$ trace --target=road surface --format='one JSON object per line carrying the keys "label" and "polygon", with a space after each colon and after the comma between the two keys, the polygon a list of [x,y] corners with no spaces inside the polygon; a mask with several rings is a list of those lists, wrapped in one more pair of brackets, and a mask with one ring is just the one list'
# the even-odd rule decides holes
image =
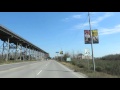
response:
{"label": "road surface", "polygon": [[26,62],[18,63],[10,64],[0,65],[0,78],[86,78],[86,77],[75,72],[74,72],[63,65],[54,60],[48,60],[46,61],[42,61]]}

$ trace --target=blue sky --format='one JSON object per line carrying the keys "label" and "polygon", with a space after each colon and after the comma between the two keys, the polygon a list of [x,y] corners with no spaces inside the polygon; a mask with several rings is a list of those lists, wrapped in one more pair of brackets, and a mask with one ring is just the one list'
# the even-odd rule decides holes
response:
{"label": "blue sky", "polygon": [[[69,52],[71,55],[74,51],[75,54],[79,53],[83,53],[84,55],[84,49],[88,48],[89,49],[91,50],[91,45],[89,44],[84,44],[84,30],[89,30],[88,16],[88,12],[0,12],[0,24],[4,26],[12,31],[30,42],[49,53],[51,57],[57,56],[55,52],[59,51],[58,52],[62,49],[64,53]],[[99,39],[99,44],[95,44],[93,45],[94,49],[94,55],[95,57],[99,57],[110,54],[119,54],[120,52],[120,13],[118,12],[90,12],[91,22],[92,29],[98,29]]]}

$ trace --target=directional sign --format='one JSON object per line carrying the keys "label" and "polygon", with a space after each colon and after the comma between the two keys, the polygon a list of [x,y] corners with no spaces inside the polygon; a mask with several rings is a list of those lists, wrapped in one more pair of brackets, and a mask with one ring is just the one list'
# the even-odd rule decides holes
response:
{"label": "directional sign", "polygon": [[63,54],[63,51],[60,51],[60,54]]}
{"label": "directional sign", "polygon": [[71,61],[71,58],[67,58],[66,62],[67,61]]}

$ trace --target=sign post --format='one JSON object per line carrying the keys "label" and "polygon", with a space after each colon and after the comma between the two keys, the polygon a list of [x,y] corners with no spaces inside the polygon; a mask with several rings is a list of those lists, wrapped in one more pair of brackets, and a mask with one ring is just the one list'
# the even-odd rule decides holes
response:
{"label": "sign post", "polygon": [[61,60],[62,62],[62,57],[63,51],[60,51],[61,56]]}
{"label": "sign post", "polygon": [[85,49],[85,56],[88,62],[88,71],[89,69],[89,57],[90,53],[89,49]]}
{"label": "sign post", "polygon": [[88,11],[89,21],[90,31],[91,43],[92,56],[93,63],[94,73],[95,71],[95,63],[94,59],[93,46],[93,42],[92,33],[90,21],[90,16]]}
{"label": "sign post", "polygon": [[95,72],[95,64],[94,57],[93,48],[93,44],[95,44],[99,43],[98,34],[98,30],[97,29],[93,30],[91,30],[90,16],[89,12],[88,11],[89,22],[90,30],[84,30],[84,36],[85,44],[91,44],[91,50],[92,54],[93,68]]}
{"label": "sign post", "polygon": [[57,54],[57,61],[58,59],[58,53],[60,52],[56,52]]}

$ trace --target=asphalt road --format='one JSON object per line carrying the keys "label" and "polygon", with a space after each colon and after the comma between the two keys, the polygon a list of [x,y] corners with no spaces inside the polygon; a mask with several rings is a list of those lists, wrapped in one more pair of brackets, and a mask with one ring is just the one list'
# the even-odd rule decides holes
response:
{"label": "asphalt road", "polygon": [[75,72],[74,72],[63,65],[54,60],[49,60],[47,61],[40,61],[28,62],[16,63],[12,64],[0,65],[0,78],[87,78],[81,74],[81,75]]}

